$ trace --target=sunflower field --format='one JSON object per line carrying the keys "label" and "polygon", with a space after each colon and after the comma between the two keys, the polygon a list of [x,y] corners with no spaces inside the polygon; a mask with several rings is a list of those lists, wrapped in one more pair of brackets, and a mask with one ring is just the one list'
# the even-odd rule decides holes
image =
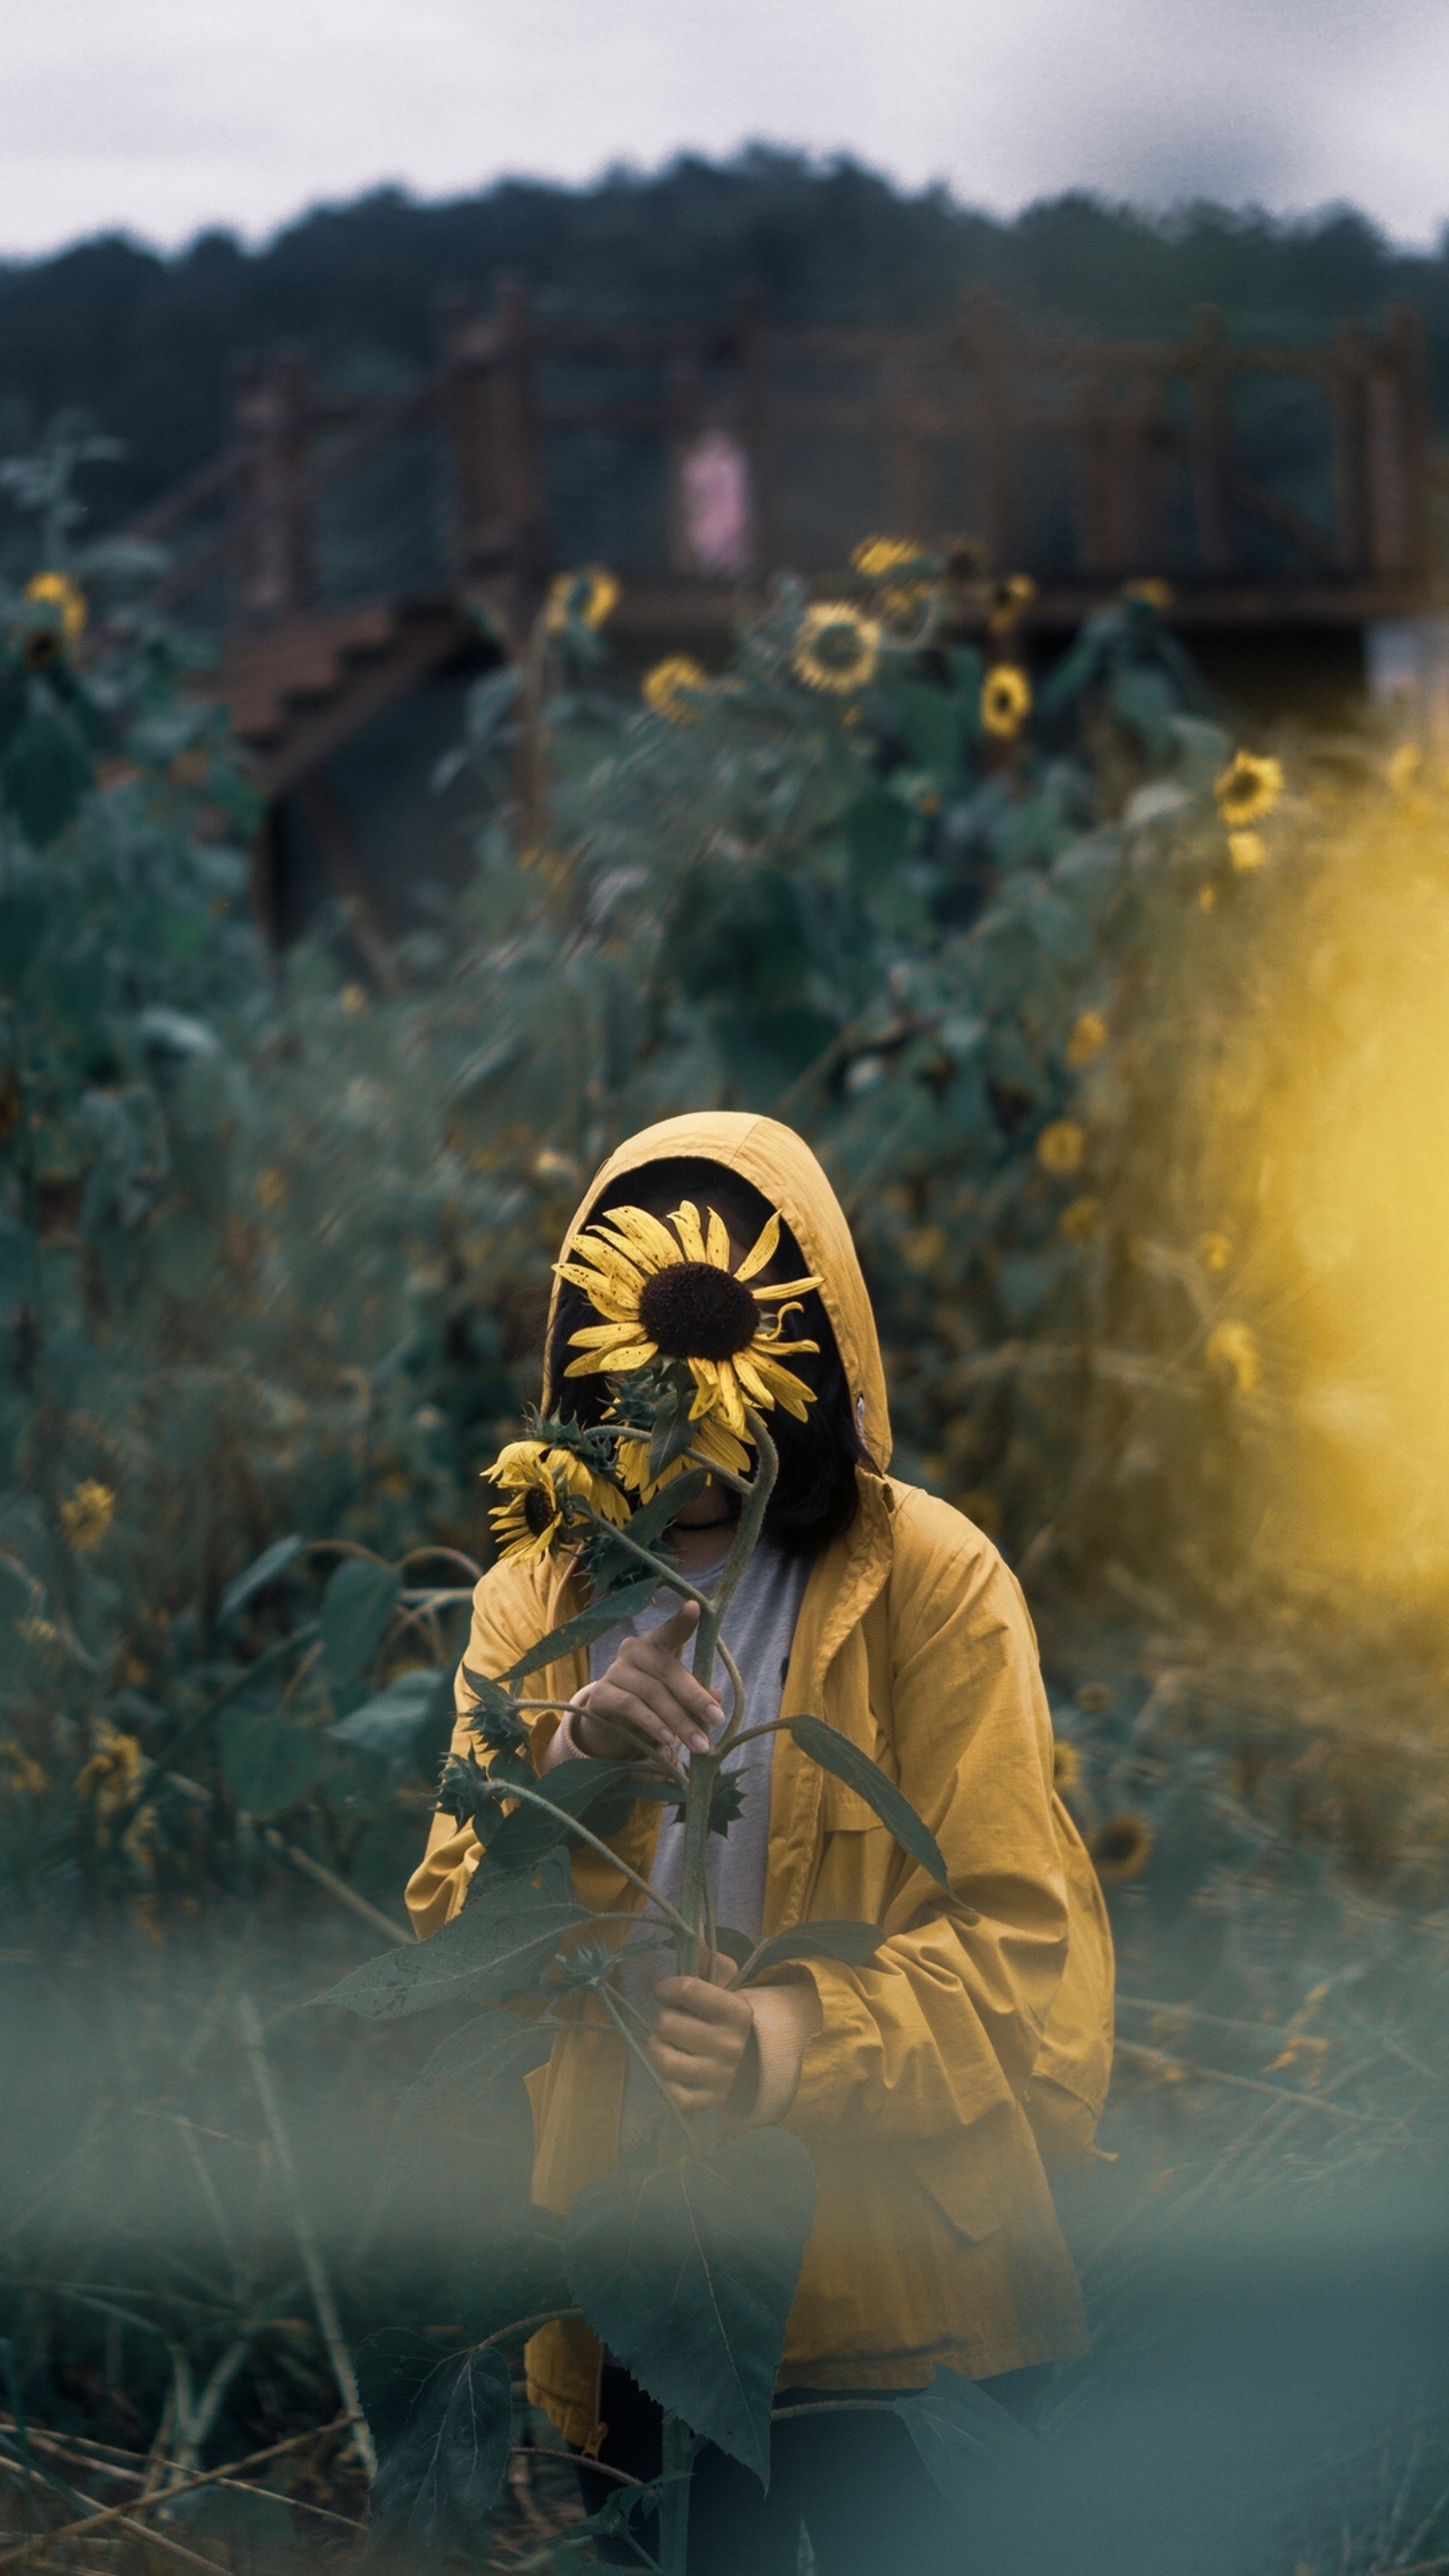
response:
{"label": "sunflower field", "polygon": [[[448,777],[477,791],[472,881],[449,931],[403,941],[387,993],[348,979],[327,936],[276,959],[250,926],[251,787],[181,643],[145,608],[145,564],[79,542],[57,470],[12,466],[7,489],[37,520],[36,573],[0,605],[0,1612],[0,2015],[25,2098],[0,2152],[0,2564],[350,2565],[371,2461],[353,2356],[380,2322],[461,2339],[485,2175],[423,2178],[388,2122],[416,2067],[407,2036],[346,2033],[311,1998],[401,1925],[401,1887],[427,1833],[472,1582],[491,1554],[487,1469],[531,1398],[556,1244],[593,1167],[633,1128],[689,1106],[757,1107],[800,1128],[824,1159],[857,1233],[885,1344],[901,1474],[946,1496],[997,1539],[1029,1591],[1058,1726],[1058,1784],[1094,1849],[1119,1938],[1122,2005],[1115,2108],[1073,2220],[1105,2359],[1056,2411],[1119,2567],[1153,2567],[1127,2404],[1184,2231],[1277,2226],[1285,2192],[1310,2238],[1355,2261],[1388,2204],[1409,2233],[1442,2142],[1448,1386],[1436,1295],[1449,1260],[1436,1028],[1449,942],[1449,791],[1441,756],[1392,731],[1245,744],[1176,641],[1162,585],[1136,583],[1052,662],[1024,648],[1029,586],[878,536],[829,601],[781,583],[716,670],[677,655],[628,683],[609,660],[610,576],[590,569],[556,583],[524,662],[480,679]],[[1360,2576],[1447,2562],[1441,2368],[1398,2310],[1383,2336],[1414,2363],[1408,2402],[1363,2358],[1246,2478],[1225,2566]],[[567,2565],[568,2482],[528,2422],[475,2565]],[[1205,2432],[1180,2441],[1182,2481],[1206,2478]],[[57,2540],[104,2504],[107,2537]]]}

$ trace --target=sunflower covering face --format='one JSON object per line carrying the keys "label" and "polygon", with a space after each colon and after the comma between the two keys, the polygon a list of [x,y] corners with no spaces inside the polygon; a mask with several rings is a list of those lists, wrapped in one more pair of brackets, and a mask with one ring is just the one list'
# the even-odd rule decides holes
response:
{"label": "sunflower covering face", "polygon": [[529,1563],[544,1558],[568,1534],[571,1499],[587,1504],[597,1515],[619,1526],[631,1516],[626,1498],[608,1479],[595,1473],[578,1454],[537,1441],[523,1440],[506,1444],[486,1476],[505,1491],[506,1500],[489,1513],[495,1539],[502,1557]]}
{"label": "sunflower covering face", "polygon": [[738,1440],[746,1435],[746,1406],[766,1412],[777,1404],[802,1421],[813,1391],[781,1362],[786,1357],[819,1349],[814,1341],[781,1337],[787,1310],[780,1301],[798,1298],[821,1285],[814,1276],[753,1288],[749,1285],[770,1262],[780,1241],[781,1219],[773,1213],[750,1249],[733,1269],[728,1228],[719,1213],[685,1202],[665,1221],[640,1208],[618,1207],[580,1234],[557,1273],[582,1289],[603,1321],[572,1334],[571,1346],[581,1351],[565,1373],[626,1375],[662,1359],[685,1362],[696,1384],[690,1419],[715,1421]]}

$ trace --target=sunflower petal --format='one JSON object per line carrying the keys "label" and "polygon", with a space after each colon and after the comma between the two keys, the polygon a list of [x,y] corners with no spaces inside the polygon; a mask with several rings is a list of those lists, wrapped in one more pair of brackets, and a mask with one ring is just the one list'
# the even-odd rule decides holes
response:
{"label": "sunflower petal", "polygon": [[655,1347],[651,1342],[602,1351],[586,1351],[568,1365],[564,1372],[566,1378],[592,1373],[627,1374],[650,1363],[656,1356]]}
{"label": "sunflower petal", "polygon": [[604,1349],[623,1345],[639,1338],[638,1317],[631,1319],[610,1319],[596,1326],[583,1327],[570,1336],[570,1346],[577,1348]]}
{"label": "sunflower petal", "polygon": [[714,1407],[723,1419],[726,1427],[737,1435],[742,1435],[746,1428],[743,1399],[733,1364],[728,1360],[720,1362],[690,1360],[689,1365],[699,1383],[703,1372],[708,1371],[714,1398]]}
{"label": "sunflower petal", "polygon": [[643,1285],[643,1276],[639,1267],[628,1252],[607,1236],[585,1234],[577,1238],[571,1250],[575,1256],[580,1255],[608,1278],[637,1294]]}
{"label": "sunflower petal", "polygon": [[728,1229],[723,1218],[712,1208],[707,1211],[708,1222],[706,1245],[707,1260],[714,1266],[727,1271],[730,1266],[730,1239]]}
{"label": "sunflower petal", "polygon": [[742,1282],[750,1281],[771,1260],[778,1244],[781,1222],[778,1213],[772,1213],[753,1245],[739,1265],[734,1275]]}
{"label": "sunflower petal", "polygon": [[701,1230],[698,1210],[692,1202],[685,1201],[671,1213],[670,1220],[676,1231],[685,1259],[702,1264],[706,1261],[705,1243]]}
{"label": "sunflower petal", "polygon": [[646,1276],[662,1268],[676,1265],[682,1257],[678,1244],[662,1222],[648,1211],[631,1207],[621,1207],[609,1211],[607,1222],[621,1240],[621,1247]]}
{"label": "sunflower petal", "polygon": [[820,1288],[822,1284],[820,1277],[811,1276],[776,1285],[768,1285],[754,1289],[752,1293],[757,1300],[799,1297]]}
{"label": "sunflower petal", "polygon": [[797,1375],[757,1353],[756,1363],[772,1395],[795,1419],[806,1420],[808,1406],[812,1399],[812,1392]]}

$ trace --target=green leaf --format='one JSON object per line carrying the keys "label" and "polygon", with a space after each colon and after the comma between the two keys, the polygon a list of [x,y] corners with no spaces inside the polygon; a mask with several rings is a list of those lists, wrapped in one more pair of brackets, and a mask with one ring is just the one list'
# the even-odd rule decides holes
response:
{"label": "green leaf", "polygon": [[491,1727],[498,1731],[502,1741],[518,1745],[527,1740],[527,1726],[518,1714],[513,1697],[490,1677],[474,1672],[464,1664],[461,1676],[473,1699],[474,1707],[469,1714],[469,1725],[493,1748],[494,1739],[487,1730]]}
{"label": "green leaf", "polygon": [[[567,1839],[570,1821],[587,1822],[596,1833],[617,1832],[638,1796],[635,1765],[621,1762],[569,1761],[527,1784],[548,1806],[521,1801],[489,1841],[485,1870],[512,1873],[533,1871],[545,1854]],[[506,1795],[509,1783],[499,1784]]]}
{"label": "green leaf", "polygon": [[451,1734],[452,1672],[428,1667],[406,1671],[326,1730],[331,1739],[387,1765],[396,1780],[401,1780],[410,1769],[422,1767],[421,1742],[437,1733],[429,1722],[439,1714],[440,1704]]}
{"label": "green leaf", "polygon": [[276,1715],[238,1707],[225,1716],[219,1732],[222,1767],[229,1787],[239,1807],[257,1821],[263,1821],[297,1803],[313,1789],[326,1766],[326,1745],[315,1730]]}
{"label": "green leaf", "polygon": [[787,1961],[819,1956],[849,1965],[861,1965],[878,1951],[887,1937],[882,1928],[848,1919],[801,1923],[761,1943],[749,1953],[737,1982],[744,1986],[754,1982],[768,1970]]}
{"label": "green leaf", "polygon": [[531,1877],[478,1881],[458,1916],[416,1949],[396,1948],[353,1971],[323,1997],[371,2021],[399,2018],[447,2004],[467,2003],[479,2007],[539,1991],[556,1951],[567,1933],[591,1918],[573,1897],[568,1853],[561,1849],[551,1852]]}
{"label": "green leaf", "polygon": [[522,2077],[548,2059],[554,2033],[494,2010],[449,2035],[398,2101],[389,2140],[389,2162],[395,2171],[416,2161],[420,2184],[441,2157],[475,2170],[494,2198],[501,2182],[512,2181],[526,2201],[533,2154],[532,2112]]}
{"label": "green leaf", "polygon": [[358,2353],[359,2380],[368,2417],[387,2429],[385,2442],[374,2433],[381,2458],[372,2491],[368,2542],[358,2566],[380,2568],[406,2552],[405,2564],[455,2551],[475,2566],[481,2562],[489,2517],[503,2487],[512,2436],[512,2394],[509,2367],[499,2350],[485,2346],[440,2363],[426,2338],[387,2328]]}
{"label": "green leaf", "polygon": [[657,1589],[657,1578],[650,1575],[590,1604],[584,1611],[540,1639],[500,1678],[506,1682],[519,1681],[548,1664],[588,1645],[597,1636],[648,1607]]}
{"label": "green leaf", "polygon": [[861,880],[868,884],[893,877],[904,862],[913,829],[913,816],[902,801],[874,783],[851,807],[846,818],[846,833],[852,861]]}
{"label": "green leaf", "polygon": [[771,2406],[792,2302],[815,2209],[814,2171],[804,2145],[788,2131],[773,2128],[745,2134],[703,2157],[656,2168],[624,2167],[600,2177],[578,2196],[565,2231],[565,2262],[573,2295],[601,2340],[655,2400],[768,2483]]}
{"label": "green leaf", "polygon": [[92,768],[71,726],[52,716],[32,713],[10,739],[0,766],[6,801],[32,844],[41,849],[55,840],[73,818],[92,782]]}
{"label": "green leaf", "polygon": [[260,1594],[284,1575],[302,1553],[306,1543],[302,1537],[294,1534],[283,1538],[270,1546],[223,1591],[218,1610],[219,1623],[224,1627]]}
{"label": "green leaf", "polygon": [[900,1845],[944,1888],[950,1889],[949,1873],[935,1838],[896,1784],[854,1742],[816,1717],[790,1720],[788,1730],[804,1753],[866,1800]]}
{"label": "green leaf", "polygon": [[393,1618],[402,1586],[398,1569],[369,1558],[349,1557],[337,1567],[326,1587],[321,1607],[321,1622],[327,1671],[334,1694],[345,1691],[356,1681],[378,1648]]}
{"label": "green leaf", "polygon": [[[692,1470],[672,1480],[664,1490],[633,1516],[626,1533],[636,1544],[659,1552],[664,1535],[678,1511],[702,1493],[708,1480],[706,1471]],[[588,1542],[585,1567],[592,1583],[601,1589],[631,1578],[638,1579],[638,1559],[612,1534],[599,1533]]]}
{"label": "green leaf", "polygon": [[908,2431],[924,2466],[941,2494],[965,2519],[979,2511],[983,2470],[1007,2468],[1031,2458],[1038,2447],[1034,2436],[1003,2406],[974,2383],[946,2366],[937,2365],[931,2388],[895,2400],[895,2409]]}
{"label": "green leaf", "polygon": [[23,983],[47,930],[49,918],[49,898],[44,888],[33,884],[20,886],[0,897],[0,982],[13,989]]}

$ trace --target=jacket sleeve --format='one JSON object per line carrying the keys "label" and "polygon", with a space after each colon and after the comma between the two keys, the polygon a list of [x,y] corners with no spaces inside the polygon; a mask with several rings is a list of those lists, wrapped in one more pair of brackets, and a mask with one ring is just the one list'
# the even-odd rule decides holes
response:
{"label": "jacket sleeve", "polygon": [[1068,1947],[1068,1895],[1052,1810],[1051,1729],[1032,1627],[1020,1589],[994,1549],[946,1505],[915,1492],[902,1498],[897,1521],[899,1555],[885,1602],[890,1721],[882,1757],[935,1835],[948,1867],[953,1898],[904,1855],[883,1916],[890,1936],[871,1964],[858,1970],[827,1961],[807,1963],[821,2006],[820,2028],[805,2044],[790,2122],[805,2134],[821,2128],[924,2142],[947,2137],[1023,2099],[1063,1973]]}

